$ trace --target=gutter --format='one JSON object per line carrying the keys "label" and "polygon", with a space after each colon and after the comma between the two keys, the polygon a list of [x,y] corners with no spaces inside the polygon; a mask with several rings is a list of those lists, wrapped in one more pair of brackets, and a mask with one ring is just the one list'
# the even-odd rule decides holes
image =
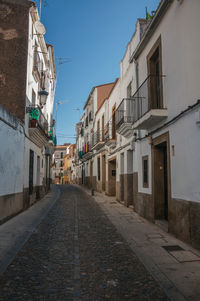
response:
{"label": "gutter", "polygon": [[146,46],[148,42],[152,36],[155,31],[162,20],[163,17],[174,0],[162,0],[155,14],[155,15],[147,28],[146,32],[144,33],[143,37],[139,43],[135,50],[131,56],[129,62],[132,63],[135,59],[136,61]]}

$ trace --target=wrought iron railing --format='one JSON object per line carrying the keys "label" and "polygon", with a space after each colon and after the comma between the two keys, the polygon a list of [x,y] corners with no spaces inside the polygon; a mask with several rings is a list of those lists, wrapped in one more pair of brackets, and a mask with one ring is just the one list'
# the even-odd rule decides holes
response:
{"label": "wrought iron railing", "polygon": [[115,124],[112,123],[112,119],[106,124],[104,132],[104,139],[106,142],[110,140],[115,140],[116,138],[116,129]]}
{"label": "wrought iron railing", "polygon": [[105,141],[104,140],[104,131],[103,131],[100,129],[97,130],[97,131],[92,134],[92,142],[91,140],[92,147],[96,145],[97,143]]}
{"label": "wrought iron railing", "polygon": [[126,123],[130,123],[132,124],[134,120],[134,116],[135,104],[134,99],[130,98],[124,98],[118,107],[116,111],[116,129],[118,129],[122,124]]}
{"label": "wrought iron railing", "polygon": [[119,128],[122,124],[127,123],[131,124],[135,122],[151,109],[163,109],[162,94],[162,84],[164,75],[149,75],[136,91],[132,97],[123,99],[116,111],[116,128]]}
{"label": "wrought iron railing", "polygon": [[29,114],[29,127],[39,127],[48,137],[48,132],[49,126],[48,128],[48,123],[40,107],[38,106],[31,106],[27,108],[29,110],[27,110]]}
{"label": "wrought iron railing", "polygon": [[87,153],[92,151],[92,145],[88,142],[86,143],[85,143],[83,147],[82,154],[85,155]]}

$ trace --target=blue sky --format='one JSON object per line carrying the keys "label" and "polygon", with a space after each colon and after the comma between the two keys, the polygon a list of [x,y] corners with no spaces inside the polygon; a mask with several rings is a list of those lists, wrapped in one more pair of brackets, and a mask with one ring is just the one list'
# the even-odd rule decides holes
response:
{"label": "blue sky", "polygon": [[[147,7],[149,12],[156,9],[161,0],[45,0],[46,4],[42,9],[42,21],[45,26],[47,31],[45,36],[46,42],[50,43],[55,47],[55,58],[68,58],[69,62],[60,66],[59,70],[55,101],[69,100],[69,102],[59,105],[57,113],[57,140],[59,145],[68,142],[75,143],[75,139],[70,137],[75,136],[75,124],[79,121],[83,106],[93,86],[102,84],[114,81],[119,76],[120,68],[120,62],[125,52],[126,46],[134,31],[137,18],[145,18],[145,7]],[[37,5],[40,0],[36,0]]]}

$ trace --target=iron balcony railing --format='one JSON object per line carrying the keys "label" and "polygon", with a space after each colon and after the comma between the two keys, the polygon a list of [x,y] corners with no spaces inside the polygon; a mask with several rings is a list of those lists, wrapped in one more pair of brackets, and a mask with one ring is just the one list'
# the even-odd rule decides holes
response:
{"label": "iron balcony railing", "polygon": [[116,111],[116,129],[118,129],[122,124],[127,123],[131,123],[131,125],[134,121],[134,115],[135,107],[135,103],[133,98],[124,98],[118,107]]}
{"label": "iron balcony railing", "polygon": [[97,131],[92,134],[92,142],[91,140],[92,147],[96,145],[97,143],[105,141],[104,140],[104,131],[102,129],[98,129]]}
{"label": "iron balcony railing", "polygon": [[87,154],[87,153],[92,151],[92,145],[88,142],[84,144],[82,152],[83,155]]}
{"label": "iron balcony railing", "polygon": [[122,124],[127,123],[133,124],[135,122],[139,119],[146,113],[152,109],[162,109],[163,107],[162,92],[162,88],[164,75],[149,75],[136,91],[132,97],[123,99],[116,111],[116,128],[118,129]]}
{"label": "iron balcony railing", "polygon": [[116,127],[114,123],[113,124],[111,119],[105,126],[104,131],[104,139],[106,142],[110,140],[115,140],[116,138]]}
{"label": "iron balcony railing", "polygon": [[30,106],[29,108],[28,106],[29,120],[29,126],[30,128],[34,128],[39,127],[48,137],[48,132],[49,126],[48,128],[48,123],[43,113],[42,112],[41,108],[38,106]]}

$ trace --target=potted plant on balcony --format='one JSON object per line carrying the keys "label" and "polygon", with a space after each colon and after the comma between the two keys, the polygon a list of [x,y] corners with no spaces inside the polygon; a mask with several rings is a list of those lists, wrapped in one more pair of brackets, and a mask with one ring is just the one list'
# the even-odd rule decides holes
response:
{"label": "potted plant on balcony", "polygon": [[30,120],[29,121],[29,127],[31,128],[35,128],[37,127],[37,123],[39,119],[40,113],[38,109],[36,108],[31,108],[31,111],[29,113]]}

